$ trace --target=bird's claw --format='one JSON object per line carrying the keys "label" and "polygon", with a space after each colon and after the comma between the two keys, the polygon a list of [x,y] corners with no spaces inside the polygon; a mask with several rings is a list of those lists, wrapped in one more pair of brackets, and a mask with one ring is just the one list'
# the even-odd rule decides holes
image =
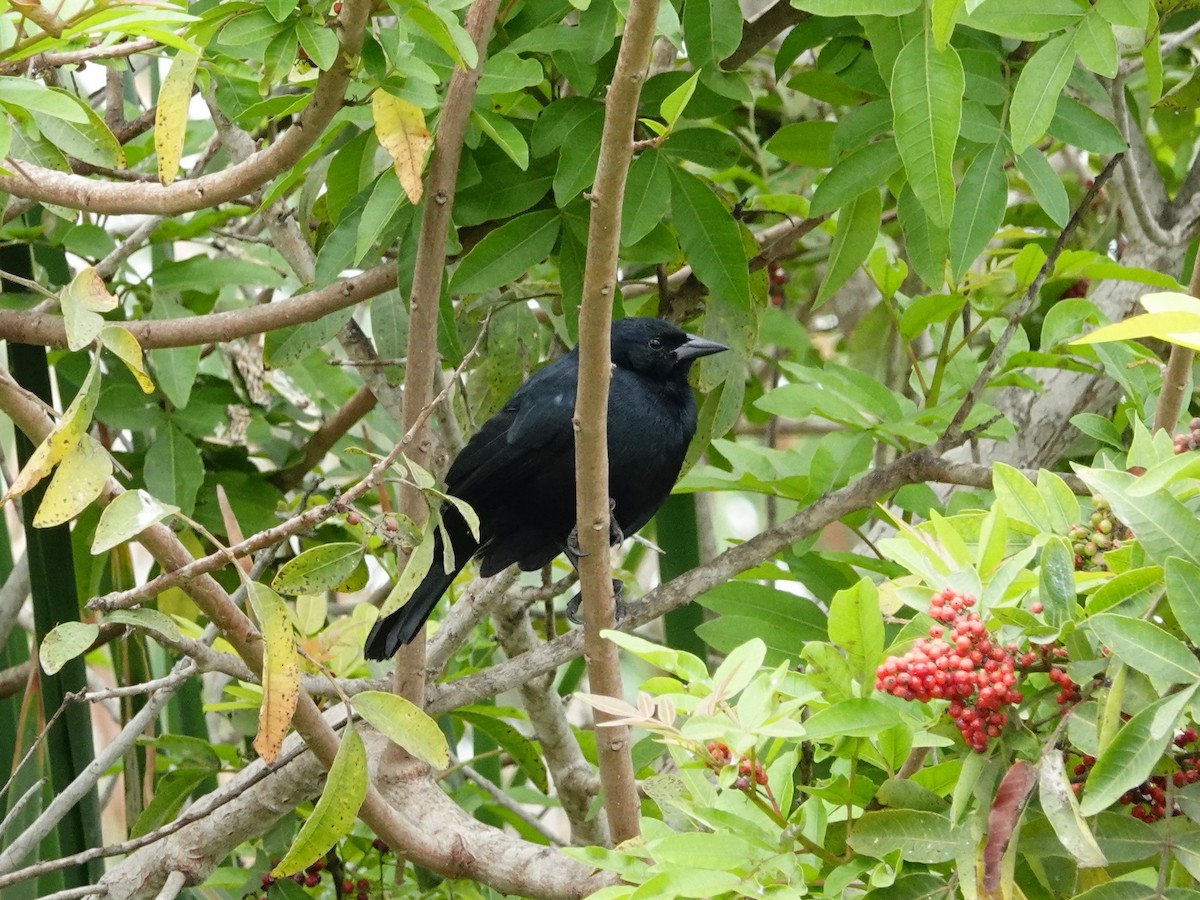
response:
{"label": "bird's claw", "polygon": [[[623,584],[617,579],[613,579],[612,583],[614,599],[614,614],[615,624],[619,625],[626,618],[627,608],[622,598],[623,592]],[[582,590],[568,601],[565,612],[568,621],[577,626],[583,626],[583,621],[581,613]]]}
{"label": "bird's claw", "polygon": [[[566,542],[566,553],[573,563],[588,555],[580,546],[579,541],[578,526],[574,526],[568,534]],[[609,546],[616,546],[624,542],[624,535],[613,514],[615,507],[615,500],[609,497]]]}

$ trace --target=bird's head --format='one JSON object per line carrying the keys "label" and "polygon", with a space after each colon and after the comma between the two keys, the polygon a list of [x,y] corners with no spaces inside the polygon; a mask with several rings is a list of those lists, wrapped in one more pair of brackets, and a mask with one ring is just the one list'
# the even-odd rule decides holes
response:
{"label": "bird's head", "polygon": [[691,334],[662,319],[641,317],[629,317],[613,323],[611,335],[611,354],[613,363],[620,367],[659,379],[685,378],[693,361],[701,357],[727,350],[725,345]]}

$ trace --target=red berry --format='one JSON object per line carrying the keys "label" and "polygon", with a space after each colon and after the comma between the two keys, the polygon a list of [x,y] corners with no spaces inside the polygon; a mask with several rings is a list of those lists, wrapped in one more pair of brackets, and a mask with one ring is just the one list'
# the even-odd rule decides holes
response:
{"label": "red berry", "polygon": [[1032,613],[1036,615],[1041,614],[1044,610],[1044,605],[1039,601],[1031,604],[1030,609]]}

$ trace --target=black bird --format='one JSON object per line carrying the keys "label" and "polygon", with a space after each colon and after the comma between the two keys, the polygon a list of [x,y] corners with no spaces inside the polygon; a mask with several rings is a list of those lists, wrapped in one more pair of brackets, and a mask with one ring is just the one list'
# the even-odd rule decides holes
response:
{"label": "black bird", "polygon": [[[535,372],[470,440],[454,461],[446,476],[446,492],[469,503],[480,520],[480,542],[476,542],[460,513],[448,504],[440,511],[453,548],[454,569],[445,571],[442,535],[437,532],[431,569],[403,607],[376,623],[366,642],[365,656],[372,659],[386,659],[412,640],[463,566],[478,555],[481,576],[492,576],[515,562],[524,571],[540,569],[565,550],[576,523],[574,437],[572,424],[579,370],[578,349]],[[694,359],[727,349],[724,345],[689,334],[670,323],[656,318],[626,318],[613,323],[611,338],[612,377],[609,396],[607,434],[613,525],[624,535],[631,535],[645,525],[666,499],[677,478],[696,427],[696,404],[687,376]]]}

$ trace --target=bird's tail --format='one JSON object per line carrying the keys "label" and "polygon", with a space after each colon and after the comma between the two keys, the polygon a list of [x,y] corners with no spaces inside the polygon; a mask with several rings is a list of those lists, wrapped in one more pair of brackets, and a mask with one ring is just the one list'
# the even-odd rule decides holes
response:
{"label": "bird's tail", "polygon": [[435,533],[432,563],[430,569],[403,607],[376,622],[365,643],[364,654],[367,659],[385,660],[394,656],[400,646],[407,644],[415,637],[443,595],[461,570],[478,550],[478,546],[460,515],[454,510],[443,510],[446,529],[450,534],[454,555],[453,569],[449,572],[444,569],[444,543],[441,528],[437,529]]}

